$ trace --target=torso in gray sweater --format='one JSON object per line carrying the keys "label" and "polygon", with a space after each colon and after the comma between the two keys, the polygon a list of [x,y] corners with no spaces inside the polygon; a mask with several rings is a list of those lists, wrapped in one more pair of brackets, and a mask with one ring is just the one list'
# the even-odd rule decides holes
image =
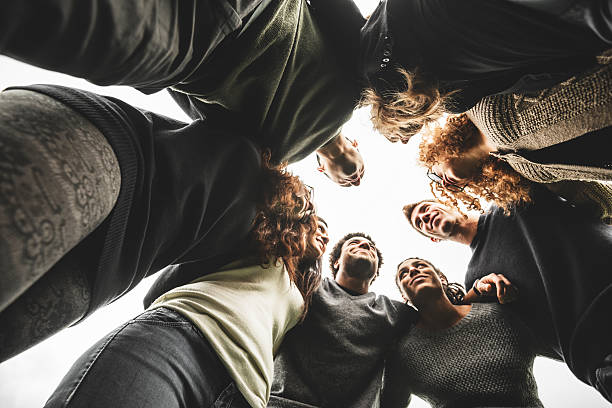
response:
{"label": "torso in gray sweater", "polygon": [[390,357],[385,374],[385,388],[383,394],[383,407],[406,407],[411,393],[425,400],[435,407],[492,406],[542,407],[532,369],[538,346],[531,332],[504,306],[494,303],[475,303],[468,314],[460,322],[448,329],[435,331],[414,327],[402,335],[393,353],[395,358]]}
{"label": "torso in gray sweater", "polygon": [[333,280],[325,279],[314,297],[305,321],[288,334],[275,358],[273,382],[269,407],[311,407],[358,408],[371,407],[378,400],[385,355],[389,348],[397,339],[397,333],[410,325],[415,316],[414,310],[403,304],[371,292],[363,295],[353,296],[346,292]]}

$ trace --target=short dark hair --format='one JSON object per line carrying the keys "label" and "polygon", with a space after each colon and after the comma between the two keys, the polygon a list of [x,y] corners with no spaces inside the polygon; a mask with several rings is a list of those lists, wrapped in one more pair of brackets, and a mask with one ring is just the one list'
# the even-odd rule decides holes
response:
{"label": "short dark hair", "polygon": [[378,258],[378,263],[376,273],[372,280],[373,281],[378,277],[380,268],[383,263],[383,257],[381,252],[376,245],[373,239],[367,234],[360,232],[355,232],[347,234],[336,243],[331,252],[329,258],[330,263],[330,267],[334,280],[339,268],[335,267],[335,263],[339,258],[341,254],[342,247],[346,241],[354,237],[362,237],[367,239],[375,246]]}
{"label": "short dark hair", "polygon": [[[453,282],[449,282],[447,277],[434,265],[429,261],[425,259],[418,257],[408,257],[399,263],[396,268],[396,271],[400,269],[398,268],[406,261],[412,259],[420,260],[426,262],[431,266],[441,279],[445,280],[446,284],[444,287],[444,291],[447,297],[451,303],[455,305],[459,305],[463,304],[463,300],[466,294],[464,286],[458,283]],[[395,282],[402,296],[404,296],[403,290],[397,278],[397,274],[396,272]]]}
{"label": "short dark hair", "polygon": [[[425,202],[437,203],[439,202],[433,199],[425,199],[417,202],[405,205],[402,209],[403,212],[408,221],[415,231],[416,231],[420,234],[428,238],[432,237],[424,233],[413,224],[411,217],[414,210],[418,205]],[[406,259],[410,259],[412,258],[408,258]],[[421,258],[416,258],[419,259]]]}

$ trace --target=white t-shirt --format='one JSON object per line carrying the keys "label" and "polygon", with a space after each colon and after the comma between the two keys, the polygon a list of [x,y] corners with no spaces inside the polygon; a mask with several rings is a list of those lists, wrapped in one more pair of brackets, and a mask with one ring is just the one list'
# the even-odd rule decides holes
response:
{"label": "white t-shirt", "polygon": [[215,273],[209,274],[191,283],[168,292],[157,299],[150,308],[165,307],[175,310],[190,320],[200,330],[210,343],[222,361],[241,392],[252,407],[265,407],[269,399],[273,373],[273,358],[286,332],[298,323],[303,307],[303,299],[297,287],[291,283],[284,264],[280,259],[265,268],[252,262],[239,261],[228,264]]}

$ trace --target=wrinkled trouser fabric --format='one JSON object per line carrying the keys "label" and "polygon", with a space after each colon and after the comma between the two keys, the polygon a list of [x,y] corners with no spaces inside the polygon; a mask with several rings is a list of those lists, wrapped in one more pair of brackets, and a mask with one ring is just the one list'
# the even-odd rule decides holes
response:
{"label": "wrinkled trouser fabric", "polygon": [[202,334],[187,320],[176,312],[166,308],[158,308],[144,313],[120,327],[99,341],[81,356],[75,363],[46,403],[45,407],[98,408],[122,408],[145,407],[174,408],[183,407],[243,408],[249,407],[217,355]]}
{"label": "wrinkled trouser fabric", "polygon": [[595,371],[595,376],[594,386],[608,401],[612,403],[612,354],[605,356],[603,362],[603,366],[599,368]]}
{"label": "wrinkled trouser fabric", "polygon": [[130,85],[149,94],[185,80],[217,46],[221,41],[240,27],[244,18],[249,15],[262,0],[104,0],[97,1],[70,0],[24,0],[0,2],[0,53],[39,67],[84,78],[99,85]]}

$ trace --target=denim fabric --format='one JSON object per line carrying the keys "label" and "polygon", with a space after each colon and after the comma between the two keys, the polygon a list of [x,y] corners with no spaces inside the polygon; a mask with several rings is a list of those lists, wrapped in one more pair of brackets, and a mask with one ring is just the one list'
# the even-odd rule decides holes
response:
{"label": "denim fabric", "polygon": [[46,403],[45,407],[122,408],[154,407],[167,408],[181,407],[245,408],[249,406],[242,396],[220,360],[208,342],[192,324],[178,313],[166,308],[158,308],[144,313],[123,325],[99,341],[79,358]]}

